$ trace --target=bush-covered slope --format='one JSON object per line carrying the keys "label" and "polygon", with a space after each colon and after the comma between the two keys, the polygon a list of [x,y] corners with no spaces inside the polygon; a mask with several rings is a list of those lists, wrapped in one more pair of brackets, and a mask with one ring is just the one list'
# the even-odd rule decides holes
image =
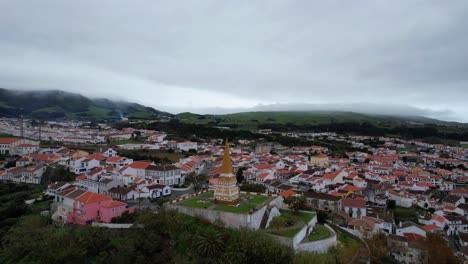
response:
{"label": "bush-covered slope", "polygon": [[134,103],[122,102],[117,102],[106,99],[91,99],[78,94],[54,90],[46,91],[17,91],[0,89],[0,116],[11,117],[17,117],[23,112],[26,117],[45,119],[65,118],[72,119],[100,120],[105,119],[109,120],[118,119],[123,116],[131,118],[146,119],[151,119],[166,116],[171,116],[171,114],[160,111]]}

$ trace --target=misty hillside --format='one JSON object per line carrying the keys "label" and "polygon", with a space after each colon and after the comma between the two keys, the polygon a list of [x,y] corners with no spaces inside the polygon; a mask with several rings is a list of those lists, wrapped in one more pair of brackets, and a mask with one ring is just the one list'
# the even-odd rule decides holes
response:
{"label": "misty hillside", "polygon": [[307,127],[338,123],[369,123],[381,127],[385,127],[389,128],[402,125],[417,126],[432,125],[466,129],[468,124],[452,122],[447,122],[429,118],[417,116],[402,116],[372,115],[353,112],[339,111],[273,111],[269,112],[249,112],[221,115],[201,115],[190,113],[181,113],[175,116],[184,123],[205,124],[209,124],[241,129],[274,128],[279,128],[291,126],[298,126]]}
{"label": "misty hillside", "polygon": [[158,111],[150,107],[146,107],[135,103],[121,102],[117,102],[106,99],[91,99],[81,95],[56,90],[44,91],[17,91],[4,89],[0,89],[0,117],[18,117],[22,111],[25,117],[44,119],[60,119],[62,118],[84,120],[116,120],[123,116],[132,119],[149,119],[172,115],[164,112]]}

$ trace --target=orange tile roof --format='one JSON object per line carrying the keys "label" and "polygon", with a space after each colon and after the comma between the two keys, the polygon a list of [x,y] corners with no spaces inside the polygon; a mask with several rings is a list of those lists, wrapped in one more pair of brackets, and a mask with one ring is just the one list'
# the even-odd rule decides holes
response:
{"label": "orange tile roof", "polygon": [[443,217],[438,215],[434,216],[430,219],[441,223],[443,223],[447,220]]}
{"label": "orange tile roof", "polygon": [[99,161],[102,161],[106,159],[106,157],[104,155],[100,154],[91,154],[93,155],[89,155],[85,158],[97,160]]}
{"label": "orange tile roof", "polygon": [[361,191],[361,189],[355,186],[351,185],[347,185],[343,187],[343,190],[354,192]]}
{"label": "orange tile roof", "polygon": [[409,242],[417,241],[418,240],[422,240],[424,237],[418,234],[412,233],[404,233],[403,235],[407,238]]}
{"label": "orange tile roof", "polygon": [[75,178],[77,180],[85,180],[86,178],[86,176],[84,175],[80,175]]}
{"label": "orange tile roof", "polygon": [[332,180],[336,177],[336,175],[329,173],[325,173],[327,174],[324,174],[322,178]]}
{"label": "orange tile roof", "polygon": [[435,230],[439,230],[441,229],[437,226],[432,224],[433,225],[429,225],[423,226],[420,228],[427,232],[429,232]]}
{"label": "orange tile roof", "polygon": [[151,165],[151,162],[137,161],[134,162],[129,165],[130,168],[139,169],[144,169]]}
{"label": "orange tile roof", "polygon": [[341,205],[344,207],[361,208],[366,208],[366,201],[361,199],[355,199],[347,198],[343,198],[341,201]]}
{"label": "orange tile roof", "polygon": [[126,206],[127,204],[123,202],[117,201],[110,201],[110,202],[100,206],[104,208],[109,208],[121,206]]}
{"label": "orange tile roof", "polygon": [[316,155],[311,158],[328,158],[328,156],[323,154],[318,154],[320,155]]}
{"label": "orange tile roof", "polygon": [[111,157],[106,160],[108,162],[118,162],[123,158],[119,156],[113,156],[115,157]]}
{"label": "orange tile roof", "polygon": [[112,198],[108,196],[103,195],[91,192],[87,192],[83,194],[76,199],[78,201],[86,204],[89,203],[93,203],[105,201],[110,200],[112,200]]}
{"label": "orange tile roof", "polygon": [[257,169],[271,169],[273,166],[269,164],[263,164],[259,163],[261,164],[256,164],[253,166]]}
{"label": "orange tile roof", "polygon": [[38,145],[26,144],[21,144],[16,147],[40,147]]}
{"label": "orange tile roof", "polygon": [[22,139],[20,138],[0,138],[0,144],[10,144],[18,141]]}
{"label": "orange tile roof", "polygon": [[284,198],[286,198],[290,196],[296,195],[297,193],[292,190],[288,190],[284,191],[278,194]]}

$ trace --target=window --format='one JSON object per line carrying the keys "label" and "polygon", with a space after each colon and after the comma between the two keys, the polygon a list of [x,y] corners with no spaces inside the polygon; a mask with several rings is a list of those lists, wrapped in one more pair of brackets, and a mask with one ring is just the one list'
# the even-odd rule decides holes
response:
{"label": "window", "polygon": [[115,211],[113,207],[112,210],[113,213]]}

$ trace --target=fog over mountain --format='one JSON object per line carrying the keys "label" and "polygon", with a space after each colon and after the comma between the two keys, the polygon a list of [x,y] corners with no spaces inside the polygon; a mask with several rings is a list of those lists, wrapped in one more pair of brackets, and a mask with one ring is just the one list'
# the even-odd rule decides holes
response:
{"label": "fog over mountain", "polygon": [[29,1],[0,1],[0,87],[17,90],[34,90],[55,89],[79,93],[94,98],[103,97],[134,102],[171,112],[219,113],[262,110],[339,110],[369,113],[420,115],[446,120],[468,122],[468,51],[468,0],[439,1],[434,0],[356,1],[214,1],[162,1],[146,0],[135,2],[112,0],[61,1],[57,0]]}
{"label": "fog over mountain", "polygon": [[[443,120],[451,120],[457,115],[453,111],[447,110],[433,110],[429,108],[422,108],[400,105],[361,103],[348,103],[340,104],[330,103],[328,104],[277,104],[259,105],[248,108],[193,108],[192,111],[201,114],[226,114],[251,111],[343,111],[377,115],[402,116],[421,116]],[[175,113],[182,112],[185,108],[178,109],[173,109]]]}

